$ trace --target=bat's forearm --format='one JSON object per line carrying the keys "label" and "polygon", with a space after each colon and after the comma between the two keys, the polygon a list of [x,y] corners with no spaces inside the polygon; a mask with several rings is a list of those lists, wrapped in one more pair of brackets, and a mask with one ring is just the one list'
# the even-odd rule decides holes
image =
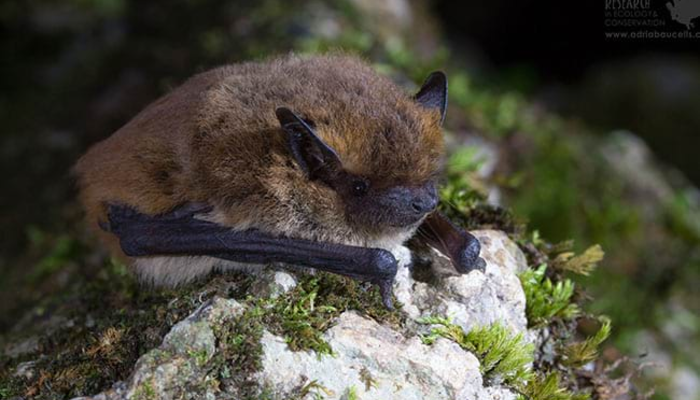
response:
{"label": "bat's forearm", "polygon": [[375,278],[392,279],[396,272],[396,261],[392,254],[386,250],[325,243],[271,236],[254,230],[236,231],[207,222],[198,221],[187,226],[176,226],[169,222],[154,226],[135,232],[135,237],[131,239],[122,237],[122,248],[127,255],[136,257],[140,256],[169,255],[211,256],[232,261],[256,264],[279,262],[302,265],[315,268],[322,268],[328,271],[359,278],[371,276]]}
{"label": "bat's forearm", "polygon": [[133,257],[156,256],[209,256],[242,263],[261,264],[279,262],[310,267],[378,284],[382,292],[385,302],[389,302],[390,287],[397,270],[397,261],[391,253],[382,249],[358,247],[273,236],[256,230],[235,231],[230,228],[194,218],[192,214],[183,213],[179,210],[160,216],[148,216],[122,206],[110,206],[108,229],[120,238],[121,247],[125,254]]}

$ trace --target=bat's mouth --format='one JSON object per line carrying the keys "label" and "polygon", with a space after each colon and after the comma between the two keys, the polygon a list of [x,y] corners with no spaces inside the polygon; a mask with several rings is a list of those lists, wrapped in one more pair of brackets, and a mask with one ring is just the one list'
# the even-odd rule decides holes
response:
{"label": "bat's mouth", "polygon": [[410,228],[417,227],[425,218],[430,212],[420,214],[412,213],[396,213],[388,220],[386,225],[393,228]]}

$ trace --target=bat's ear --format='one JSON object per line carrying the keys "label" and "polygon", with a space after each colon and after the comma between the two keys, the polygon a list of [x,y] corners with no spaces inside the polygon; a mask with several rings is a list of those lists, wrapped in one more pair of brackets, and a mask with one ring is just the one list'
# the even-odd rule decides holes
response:
{"label": "bat's ear", "polygon": [[436,71],[429,75],[414,98],[419,104],[426,108],[439,110],[441,117],[441,124],[444,120],[447,106],[447,96],[448,92],[447,85],[447,77],[442,71]]}
{"label": "bat's ear", "polygon": [[330,178],[328,174],[340,169],[342,164],[336,152],[319,138],[309,124],[289,109],[284,107],[280,107],[276,109],[276,115],[280,123],[282,128],[287,135],[290,149],[297,163],[310,179],[319,179]]}

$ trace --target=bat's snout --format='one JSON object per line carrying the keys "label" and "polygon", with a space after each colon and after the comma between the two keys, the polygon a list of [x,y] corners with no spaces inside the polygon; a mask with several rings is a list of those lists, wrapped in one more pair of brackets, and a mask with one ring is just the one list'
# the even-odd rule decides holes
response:
{"label": "bat's snout", "polygon": [[437,207],[438,203],[438,198],[437,191],[434,186],[420,191],[413,199],[411,202],[411,207],[414,212],[422,216],[432,211]]}

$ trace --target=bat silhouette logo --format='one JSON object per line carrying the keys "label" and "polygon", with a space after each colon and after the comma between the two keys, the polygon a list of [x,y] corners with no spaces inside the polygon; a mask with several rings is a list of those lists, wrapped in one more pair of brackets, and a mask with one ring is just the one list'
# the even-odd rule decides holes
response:
{"label": "bat silhouette logo", "polygon": [[688,30],[694,28],[694,24],[692,20],[700,16],[700,1],[696,0],[675,0],[675,2],[669,2],[665,4],[670,13],[672,19],[686,26]]}

